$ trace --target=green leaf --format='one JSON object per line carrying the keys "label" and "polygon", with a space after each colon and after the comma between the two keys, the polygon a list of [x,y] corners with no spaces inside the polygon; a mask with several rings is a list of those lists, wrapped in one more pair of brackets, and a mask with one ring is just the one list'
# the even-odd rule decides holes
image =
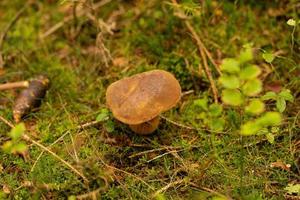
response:
{"label": "green leaf", "polygon": [[276,112],[268,112],[266,113],[262,116],[256,120],[257,124],[259,124],[259,125],[264,127],[269,126],[277,126],[281,124],[281,117],[280,113]]}
{"label": "green leaf", "polygon": [[97,121],[101,122],[102,121],[108,120],[109,118],[109,110],[105,108],[101,109],[100,113],[97,115],[96,120]]}
{"label": "green leaf", "polygon": [[278,99],[277,97],[276,106],[276,107],[281,114],[286,108],[286,102],[284,98],[280,97]]}
{"label": "green leaf", "polygon": [[243,85],[242,90],[245,95],[250,96],[254,96],[258,94],[262,91],[262,82],[258,79],[254,78],[256,79],[249,80]]}
{"label": "green leaf", "polygon": [[231,58],[228,58],[224,59],[220,67],[222,71],[230,73],[235,73],[240,71],[239,62],[235,59]]}
{"label": "green leaf", "polygon": [[68,197],[68,200],[76,200],[77,199],[76,196],[72,195]]}
{"label": "green leaf", "polygon": [[7,196],[4,192],[0,191],[0,199],[8,199]]}
{"label": "green leaf", "polygon": [[293,102],[294,100],[294,98],[290,91],[291,90],[287,90],[287,89],[282,91],[277,95],[283,98],[287,101]]}
{"label": "green leaf", "polygon": [[15,153],[22,153],[26,151],[27,149],[27,145],[25,143],[21,142],[20,142],[16,144],[12,147],[12,152]]}
{"label": "green leaf", "polygon": [[249,105],[245,107],[245,111],[252,114],[257,115],[261,113],[265,110],[265,105],[261,100],[257,99],[254,99],[250,101]]}
{"label": "green leaf", "polygon": [[218,119],[214,119],[210,120],[210,129],[217,132],[218,131],[223,131],[224,129],[225,124],[225,120],[221,118],[216,118]]}
{"label": "green leaf", "polygon": [[11,130],[8,134],[10,138],[11,136],[12,140],[16,140],[20,138],[25,131],[26,129],[24,123],[20,123],[18,124],[13,128]]}
{"label": "green leaf", "polygon": [[264,60],[268,63],[272,63],[272,62],[275,58],[275,56],[271,53],[263,53],[262,57],[263,57]]}
{"label": "green leaf", "polygon": [[300,195],[300,184],[288,184],[288,186],[284,188],[287,192],[289,194],[296,194]]}
{"label": "green leaf", "polygon": [[206,98],[201,98],[203,99],[198,99],[193,101],[194,106],[198,107],[204,110],[207,110],[208,108],[208,99]]}
{"label": "green leaf", "polygon": [[296,21],[293,19],[289,19],[287,22],[288,25],[291,26],[296,26]]}
{"label": "green leaf", "polygon": [[221,97],[223,102],[226,104],[234,106],[238,106],[242,104],[243,103],[243,99],[242,95],[239,90],[235,89],[231,90],[233,89],[226,89],[222,91],[222,97]]}
{"label": "green leaf", "polygon": [[240,82],[238,78],[239,77],[237,77],[233,75],[223,75],[219,78],[219,82],[223,85],[224,88],[231,89],[235,89],[239,87],[240,86]]}
{"label": "green leaf", "polygon": [[241,129],[240,134],[244,136],[248,136],[255,135],[262,127],[254,121],[249,121],[247,122],[241,126]]}
{"label": "green leaf", "polygon": [[247,66],[243,69],[241,70],[239,74],[241,79],[247,80],[248,79],[253,79],[257,77],[259,74],[260,76],[261,70],[258,66],[254,65],[249,65]]}
{"label": "green leaf", "polygon": [[240,53],[239,60],[240,63],[244,63],[252,60],[253,58],[253,53],[251,48],[246,48],[245,50]]}
{"label": "green leaf", "polygon": [[269,133],[266,134],[266,137],[270,144],[273,144],[274,142],[274,135],[273,134],[269,132]]}
{"label": "green leaf", "polygon": [[222,113],[223,107],[221,105],[214,103],[215,104],[211,104],[209,107],[209,112],[212,117],[217,117],[221,115]]}
{"label": "green leaf", "polygon": [[268,128],[261,128],[257,133],[256,135],[265,135],[269,133],[269,132]]}
{"label": "green leaf", "polygon": [[263,100],[271,100],[269,99],[276,100],[277,98],[277,94],[276,93],[271,91],[272,92],[268,92],[260,98]]}
{"label": "green leaf", "polygon": [[160,193],[155,196],[155,200],[166,200],[166,197],[162,194]]}
{"label": "green leaf", "polygon": [[5,142],[2,146],[3,151],[7,153],[12,153],[12,149],[14,144],[13,143],[12,141],[9,141]]}
{"label": "green leaf", "polygon": [[223,196],[214,196],[210,199],[213,200],[228,200],[228,198]]}
{"label": "green leaf", "polygon": [[115,127],[115,123],[111,120],[110,120],[106,121],[106,123],[104,125],[105,130],[106,128],[106,131],[110,133],[114,131]]}

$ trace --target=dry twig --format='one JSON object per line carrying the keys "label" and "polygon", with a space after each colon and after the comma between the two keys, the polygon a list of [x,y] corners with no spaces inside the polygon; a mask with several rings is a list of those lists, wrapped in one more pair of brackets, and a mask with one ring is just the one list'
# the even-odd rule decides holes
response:
{"label": "dry twig", "polygon": [[14,82],[2,84],[0,84],[0,91],[2,90],[6,90],[20,88],[27,88],[29,86],[29,82],[27,81],[21,81],[17,82]]}
{"label": "dry twig", "polygon": [[98,158],[102,163],[105,166],[112,169],[113,170],[118,171],[125,174],[130,176],[140,181],[147,186],[152,190],[154,191],[154,188],[146,182],[141,178],[137,176],[135,176],[135,175],[123,170],[107,164],[107,163],[104,162],[104,160],[102,160],[101,156],[98,156]]}
{"label": "dry twig", "polygon": [[[214,100],[217,104],[218,100],[218,92],[210,69],[208,65],[207,58],[208,57],[209,59],[215,67],[218,73],[221,74],[221,72],[220,70],[212,58],[211,54],[209,52],[203,43],[193,27],[188,20],[184,20],[184,22],[187,28],[192,35],[192,37],[196,40],[197,46],[201,56],[202,60],[203,60],[204,70],[208,78],[211,85],[212,91],[214,96]],[[176,0],[172,0],[173,4],[177,6],[178,6],[178,4]],[[201,65],[198,66],[201,67]]]}
{"label": "dry twig", "polygon": [[171,187],[176,187],[174,186],[179,185],[185,181],[182,179],[177,181],[171,182],[164,187],[159,190],[158,190],[154,193],[153,197],[155,197],[159,194],[163,193]]}

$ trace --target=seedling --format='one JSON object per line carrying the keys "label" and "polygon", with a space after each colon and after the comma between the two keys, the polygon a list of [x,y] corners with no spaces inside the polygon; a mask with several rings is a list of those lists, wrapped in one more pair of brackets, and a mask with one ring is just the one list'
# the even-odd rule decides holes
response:
{"label": "seedling", "polygon": [[[268,131],[268,127],[275,127],[281,125],[281,114],[278,112],[265,112],[266,107],[263,101],[266,100],[272,99],[277,101],[276,107],[281,113],[285,108],[285,100],[293,101],[293,97],[287,89],[277,95],[273,92],[269,92],[265,95],[261,97],[262,88],[263,84],[259,77],[261,70],[258,66],[251,63],[253,59],[253,54],[251,48],[248,47],[242,52],[238,58],[228,58],[224,59],[221,68],[223,73],[219,80],[223,88],[222,93],[222,102],[234,108],[243,116],[243,124],[240,125],[240,134],[245,136],[261,134],[265,134],[268,140],[272,143],[274,139],[272,132]],[[274,57],[268,54],[264,54],[263,56],[266,61],[271,63],[273,61]]]}

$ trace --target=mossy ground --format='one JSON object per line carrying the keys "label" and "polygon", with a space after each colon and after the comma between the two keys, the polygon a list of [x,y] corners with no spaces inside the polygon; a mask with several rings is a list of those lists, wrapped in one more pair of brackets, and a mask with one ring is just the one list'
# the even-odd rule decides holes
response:
{"label": "mossy ground", "polygon": [[[176,126],[164,121],[153,135],[145,137],[135,135],[125,126],[116,122],[114,131],[109,134],[101,124],[82,130],[75,128],[79,125],[94,120],[101,109],[105,107],[105,90],[109,84],[123,77],[151,69],[164,69],[174,73],[180,82],[184,91],[193,90],[194,92],[185,96],[176,108],[163,115],[179,123],[195,126],[199,125],[198,114],[191,104],[196,99],[206,97],[212,102],[210,86],[204,72],[198,70],[198,65],[202,62],[193,39],[181,19],[174,15],[171,2],[165,1],[111,1],[96,10],[87,9],[93,2],[89,0],[85,1],[85,14],[76,17],[72,11],[73,2],[68,1],[61,3],[54,0],[34,1],[28,5],[19,19],[9,30],[2,49],[5,66],[0,78],[2,83],[29,79],[38,74],[45,74],[51,79],[51,87],[39,110],[31,114],[24,120],[29,134],[38,141],[47,146],[67,132],[66,136],[60,141],[52,146],[51,150],[69,162],[90,180],[89,184],[85,183],[59,161],[45,153],[37,160],[42,150],[30,144],[27,158],[0,152],[0,194],[6,191],[6,198],[19,199],[64,199],[82,195],[96,190],[98,199],[151,199],[155,192],[169,185],[157,199],[208,199],[219,194],[235,199],[283,199],[288,198],[284,188],[290,183],[299,183],[299,166],[300,56],[300,47],[299,26],[294,29],[286,24],[287,19],[299,17],[299,1],[278,1],[214,1],[206,0],[197,5],[196,15],[191,22],[218,65],[224,57],[235,57],[245,44],[252,43],[256,53],[255,62],[265,70],[270,69],[271,73],[264,77],[265,87],[273,87],[275,82],[291,90],[295,98],[294,103],[288,103],[283,125],[277,135],[274,144],[270,144],[261,137],[241,137],[234,130],[234,125],[241,122],[232,114],[228,113],[226,133],[214,134],[204,131],[195,131]],[[2,0],[0,4],[0,26],[2,31],[24,5],[24,0]],[[0,114],[12,122],[12,106],[18,91],[0,92]],[[55,24],[62,21],[66,15],[72,18],[55,32],[43,38],[41,36]],[[271,65],[265,63],[261,56],[261,51],[269,51],[278,55]],[[9,127],[0,122],[0,143],[6,141]],[[291,165],[290,170],[269,166],[276,161]],[[110,34],[107,29],[113,30]]]}

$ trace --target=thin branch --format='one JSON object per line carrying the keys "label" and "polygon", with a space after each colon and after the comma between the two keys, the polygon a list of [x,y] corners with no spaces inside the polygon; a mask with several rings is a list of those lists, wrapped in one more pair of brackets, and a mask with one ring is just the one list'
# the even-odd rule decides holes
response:
{"label": "thin branch", "polygon": [[29,82],[27,81],[20,81],[18,82],[14,82],[2,84],[0,84],[0,91],[5,90],[20,88],[27,88],[29,86]]}
{"label": "thin branch", "polygon": [[171,182],[164,187],[159,190],[158,190],[154,193],[153,197],[155,197],[159,194],[163,193],[167,190],[172,187],[176,187],[174,186],[179,185],[185,181],[182,179],[177,181]]}
{"label": "thin branch", "polygon": [[170,123],[178,127],[179,127],[190,130],[195,130],[195,131],[200,129],[196,129],[198,128],[188,126],[174,121],[162,115],[160,115],[161,118]]}
{"label": "thin branch", "polygon": [[221,134],[225,134],[228,132],[220,131],[215,131],[210,129],[204,128],[198,128],[190,126],[185,125],[174,121],[162,115],[159,115],[161,118],[170,123],[181,128],[188,129],[188,130],[201,131],[207,131],[213,133]]}
{"label": "thin branch", "polygon": [[[208,58],[212,63],[215,67],[218,73],[221,74],[221,72],[220,70],[212,58],[211,54],[209,52],[203,43],[193,27],[188,20],[184,20],[184,22],[187,28],[192,35],[192,37],[196,40],[197,46],[204,64],[204,70],[208,78],[211,85],[212,91],[214,96],[214,100],[217,104],[218,100],[218,91],[215,85],[211,71],[208,65],[206,55]],[[172,0],[173,4],[177,6],[178,8],[178,4],[176,0]],[[200,68],[200,65],[199,66]]]}
{"label": "thin branch", "polygon": [[[210,53],[207,49],[204,44],[198,36],[197,37],[197,44],[200,48],[200,49],[204,51],[210,61],[214,66],[219,75],[221,75],[222,74],[220,69],[218,65],[216,63],[212,57]],[[173,0],[173,2],[175,5],[179,5],[178,4],[176,0]],[[189,23],[186,19],[185,22],[185,23]],[[195,30],[194,32],[196,33]]]}
{"label": "thin branch", "polygon": [[98,124],[103,123],[103,122],[95,120],[93,121],[87,122],[83,124],[78,125],[78,126],[75,128],[80,130],[94,126]]}
{"label": "thin branch", "polygon": [[[85,182],[89,182],[87,178],[80,172],[70,164],[52,151],[43,145],[31,138],[26,134],[23,134],[22,137],[22,139],[35,145],[39,147],[50,154],[65,165],[75,173],[82,178]],[[14,128],[14,125],[10,122],[1,116],[0,115],[0,120],[1,120],[6,124],[12,128]]]}
{"label": "thin branch", "polygon": [[[61,140],[67,135],[69,134],[69,131],[66,131],[66,132],[51,144],[47,147],[49,148],[60,141]],[[34,169],[37,163],[41,157],[44,153],[45,152],[43,149],[35,161],[30,171],[32,172]]]}
{"label": "thin branch", "polygon": [[155,189],[141,178],[137,176],[135,176],[135,175],[123,170],[107,164],[108,163],[103,162],[105,161],[101,159],[99,155],[98,158],[102,163],[104,165],[107,167],[120,172],[128,175],[131,176],[136,179],[140,181],[146,185],[152,190],[153,190]]}
{"label": "thin branch", "polygon": [[10,128],[14,128],[14,125],[3,117],[1,116],[0,115],[0,120],[10,127]]}
{"label": "thin branch", "polygon": [[199,37],[196,32],[192,26],[189,22],[190,21],[185,21],[185,23],[188,29],[192,35],[193,37],[196,41],[198,48],[199,51],[203,61],[205,71],[211,85],[212,91],[214,96],[214,100],[217,104],[218,100],[218,92],[214,82],[212,74],[207,62],[207,59],[205,53],[203,49],[203,45]]}
{"label": "thin branch", "polygon": [[182,149],[182,147],[171,147],[173,148],[169,147],[162,147],[160,148],[152,149],[136,153],[129,156],[129,158],[132,158],[146,154],[154,152],[159,151],[170,149]]}

